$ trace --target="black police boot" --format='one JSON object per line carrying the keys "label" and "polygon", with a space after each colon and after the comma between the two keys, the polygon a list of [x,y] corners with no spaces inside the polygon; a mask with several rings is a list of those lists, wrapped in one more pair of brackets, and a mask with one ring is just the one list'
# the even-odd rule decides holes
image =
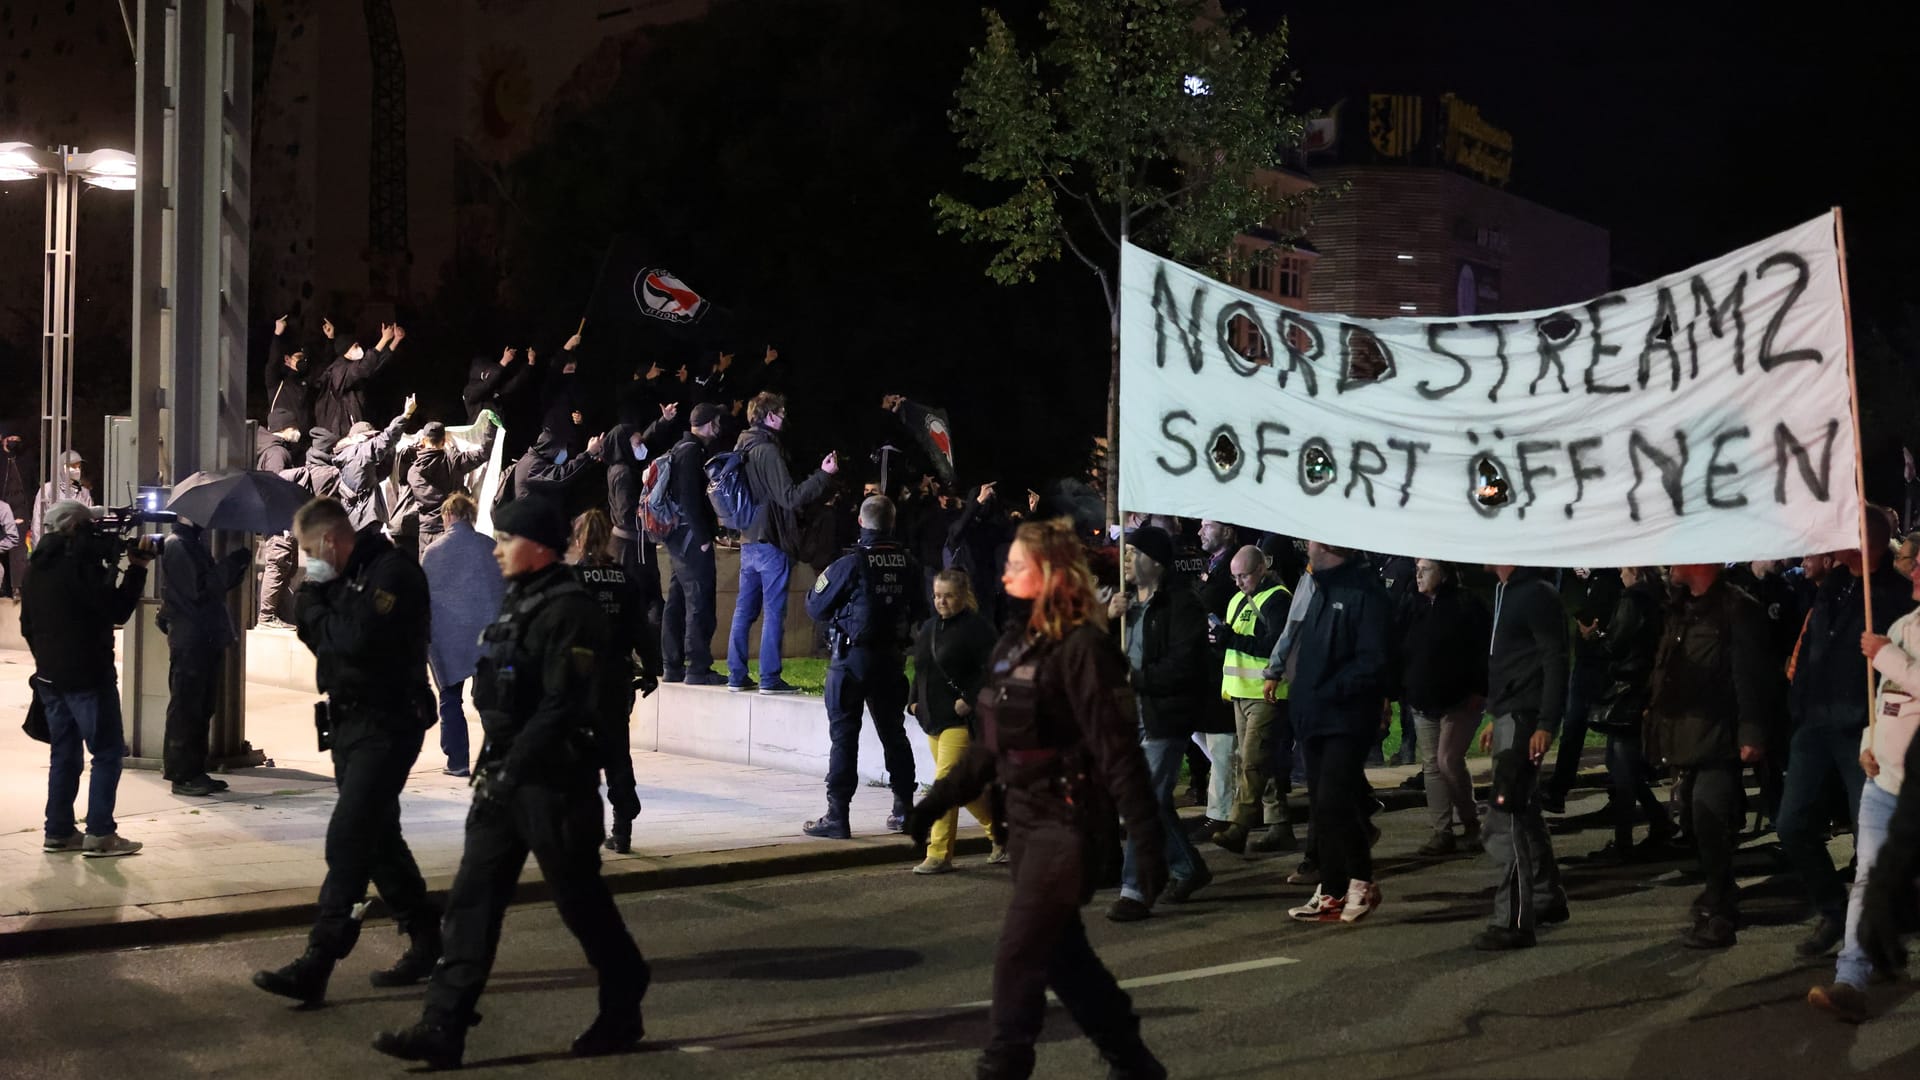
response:
{"label": "black police boot", "polygon": [[906,830],[906,819],[912,808],[912,800],[910,796],[906,797],[895,795],[892,810],[886,822],[887,831],[903,834]]}
{"label": "black police boot", "polygon": [[1123,1027],[1093,1037],[1096,1046],[1109,1066],[1109,1080],[1166,1080],[1168,1072],[1140,1038],[1137,1019],[1129,1018],[1129,1022]]}
{"label": "black police boot", "polygon": [[373,1039],[372,1048],[381,1053],[403,1060],[426,1062],[431,1069],[457,1069],[461,1067],[464,1052],[465,1026],[450,1026],[432,1023],[424,1020],[406,1029],[382,1032]]}
{"label": "black police boot", "polygon": [[825,814],[818,819],[804,823],[802,830],[804,834],[812,837],[844,840],[851,839],[851,833],[845,806],[836,804],[830,800]]}
{"label": "black police boot", "polygon": [[601,1011],[589,1027],[574,1039],[571,1045],[571,1055],[578,1057],[604,1056],[631,1052],[640,1045],[644,1037],[644,1028],[640,1007],[636,1006]]}
{"label": "black police boot", "polygon": [[335,960],[310,946],[300,957],[280,969],[257,971],[253,976],[254,985],[268,992],[299,1001],[307,1005],[319,1004],[324,998],[327,984],[335,964]]}
{"label": "black police boot", "polygon": [[1035,1063],[1035,1055],[1032,1047],[989,1046],[976,1061],[975,1080],[1028,1080],[1033,1074]]}
{"label": "black police boot", "polygon": [[631,852],[631,823],[617,823],[611,828],[608,838],[603,845],[606,850],[624,854]]}
{"label": "black police boot", "polygon": [[395,963],[387,969],[371,973],[369,977],[372,985],[378,988],[398,987],[416,985],[429,977],[442,954],[442,941],[438,923],[429,923],[422,928],[411,933],[409,947]]}

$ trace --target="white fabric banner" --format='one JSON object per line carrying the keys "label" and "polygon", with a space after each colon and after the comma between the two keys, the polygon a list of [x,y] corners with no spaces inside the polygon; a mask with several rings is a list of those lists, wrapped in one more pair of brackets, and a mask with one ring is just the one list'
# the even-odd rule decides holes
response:
{"label": "white fabric banner", "polygon": [[1859,546],[1855,443],[1834,218],[1830,214],[1691,270],[1560,309],[1475,317],[1372,320],[1285,309],[1128,244],[1121,255],[1121,502],[1127,510],[1213,519],[1364,550],[1473,563],[1573,566],[1647,565],[1780,558]]}

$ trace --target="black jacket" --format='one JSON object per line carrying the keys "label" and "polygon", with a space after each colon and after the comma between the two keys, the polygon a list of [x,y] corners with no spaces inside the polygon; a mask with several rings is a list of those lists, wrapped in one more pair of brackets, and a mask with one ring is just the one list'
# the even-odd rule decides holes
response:
{"label": "black jacket", "polygon": [[425,675],[431,623],[427,581],[420,567],[393,546],[376,523],[358,531],[353,552],[338,577],[321,585],[307,580],[296,593],[294,622],[300,639],[316,656],[317,687],[330,698],[335,708],[430,721],[435,708]]}
{"label": "black jacket", "polygon": [[273,435],[265,429],[257,431],[255,468],[260,471],[279,473],[294,468],[298,462],[297,445]]}
{"label": "black jacket", "polygon": [[697,436],[688,431],[672,449],[669,481],[681,524],[665,541],[672,552],[683,558],[691,551],[711,544],[718,531],[717,517],[707,493],[707,479],[704,468],[708,454],[706,444]]}
{"label": "black jacket", "polygon": [[479,357],[470,364],[468,381],[463,389],[462,399],[470,422],[477,421],[482,411],[491,408],[503,418],[513,403],[512,399],[526,383],[534,367],[523,360],[516,365],[503,365],[497,360]]}
{"label": "black jacket", "polygon": [[[1610,568],[1592,568],[1584,580],[1571,570],[1563,572],[1560,588],[1563,608],[1579,623],[1598,623],[1604,629],[1616,612],[1624,588],[1618,570]],[[1598,637],[1589,639],[1581,637],[1576,630],[1572,638],[1572,650],[1575,666],[1581,669],[1582,677],[1591,668],[1595,679],[1601,678],[1610,661],[1609,652]]]}
{"label": "black jacket", "polygon": [[513,498],[520,499],[536,493],[545,495],[564,505],[567,490],[594,459],[584,454],[569,454],[563,463],[558,459],[566,450],[566,437],[544,427],[535,442],[516,462],[512,471]]}
{"label": "black jacket", "polygon": [[1376,737],[1391,682],[1390,662],[1393,628],[1392,602],[1373,567],[1357,557],[1328,570],[1315,572],[1307,611],[1296,631],[1294,680],[1289,684],[1289,711],[1297,738],[1343,734],[1369,739]]}
{"label": "black jacket", "polygon": [[1606,685],[1596,700],[1593,719],[1612,734],[1640,734],[1644,714],[1650,702],[1652,675],[1664,636],[1666,616],[1664,590],[1658,580],[1644,580],[1621,590],[1613,612],[1592,641],[1606,656]]}
{"label": "black jacket", "polygon": [[632,437],[637,429],[625,423],[618,424],[603,436],[598,459],[607,466],[607,507],[615,534],[630,539],[640,536],[637,511],[643,491],[645,473],[659,449],[657,444],[663,435],[661,422],[657,422],[639,433],[645,456],[637,461],[633,455]]}
{"label": "black jacket", "polygon": [[275,335],[270,341],[264,379],[269,400],[265,431],[274,432],[292,429],[305,432],[312,423],[311,390],[309,385],[312,361],[310,357],[303,361],[303,368],[298,373],[285,366],[284,335]]}
{"label": "black jacket", "polygon": [[365,350],[359,361],[349,360],[344,354],[339,356],[315,377],[311,384],[314,424],[337,433],[345,433],[355,422],[365,419],[364,386],[387,363],[393,352],[389,349]]}
{"label": "black jacket", "polygon": [[800,512],[824,498],[832,481],[831,475],[818,469],[802,482],[794,481],[785,451],[777,434],[760,424],[742,433],[736,447],[743,455],[748,488],[758,508],[756,519],[743,535],[744,541],[774,544],[791,557],[798,558],[801,550]]}
{"label": "black jacket", "polygon": [[954,703],[964,700],[971,710],[987,677],[987,664],[997,636],[992,626],[976,612],[964,612],[949,619],[931,618],[923,625],[914,644],[914,678],[911,698],[920,727],[930,736],[952,728],[970,726],[971,718],[957,715]]}
{"label": "black jacket", "polygon": [[1565,610],[1554,587],[1539,570],[1522,567],[1514,569],[1509,580],[1496,586],[1492,635],[1488,655],[1488,711],[1494,715],[1520,714],[1533,716],[1536,730],[1558,735],[1565,706],[1568,677],[1568,632]]}
{"label": "black jacket", "polygon": [[1237,549],[1229,548],[1205,558],[1201,571],[1193,577],[1193,585],[1202,602],[1205,612],[1222,619],[1226,617],[1227,610],[1238,590],[1231,573],[1231,560]]}
{"label": "black jacket", "polygon": [[1769,680],[1769,650],[1765,617],[1755,600],[1724,581],[1717,581],[1702,597],[1685,596],[1668,618],[1652,678],[1651,699],[1645,722],[1647,759],[1683,767],[1738,763],[1740,746],[1765,747],[1770,692],[1775,684]]}
{"label": "black jacket", "polygon": [[90,555],[77,535],[55,532],[42,537],[30,556],[30,566],[21,595],[20,628],[35,660],[37,675],[61,692],[109,689],[115,685],[114,629],[130,619],[139,602],[147,574],[146,567],[128,564],[117,585],[103,561]]}
{"label": "black jacket", "polygon": [[1207,715],[1219,700],[1220,668],[1209,643],[1206,613],[1197,595],[1184,581],[1170,575],[1143,606],[1137,599],[1129,599],[1128,634],[1139,634],[1142,665],[1132,671],[1131,683],[1137,694],[1142,724],[1149,738],[1183,739],[1213,722]]}
{"label": "black jacket", "polygon": [[441,508],[447,496],[463,489],[468,474],[488,460],[499,429],[488,422],[481,446],[464,449],[449,438],[445,447],[435,449],[421,444],[413,449],[406,473],[408,490],[418,509],[420,530],[429,533],[443,531]]}
{"label": "black jacket", "polygon": [[1447,582],[1431,597],[1415,592],[1400,609],[1399,652],[1402,663],[1401,699],[1404,705],[1427,715],[1439,715],[1485,693],[1487,669],[1483,645],[1490,640],[1491,619],[1480,599],[1454,582]]}
{"label": "black jacket", "polygon": [[[1794,724],[1855,731],[1867,725],[1866,661],[1858,646],[1865,627],[1865,612],[1859,578],[1843,565],[1835,565],[1821,584],[1813,602],[1803,635],[1789,699]],[[1912,609],[1911,584],[1885,565],[1872,574],[1874,631],[1884,635],[1893,622]]]}
{"label": "black jacket", "polygon": [[[513,782],[568,788],[597,785],[598,757],[580,736],[605,718],[597,708],[600,677],[628,677],[628,670],[602,671],[610,637],[600,605],[571,576],[568,566],[556,563],[540,571],[510,580],[503,602],[503,613],[515,610],[534,592],[540,595],[511,660],[487,653],[475,674],[474,698],[487,734],[475,770],[502,776]],[[510,682],[500,677],[509,661],[514,674]]]}
{"label": "black jacket", "polygon": [[251,570],[251,553],[243,547],[230,552],[223,561],[215,561],[200,528],[177,523],[172,535],[167,538],[161,554],[161,595],[160,624],[172,651],[220,651],[235,642],[237,634],[225,597]]}

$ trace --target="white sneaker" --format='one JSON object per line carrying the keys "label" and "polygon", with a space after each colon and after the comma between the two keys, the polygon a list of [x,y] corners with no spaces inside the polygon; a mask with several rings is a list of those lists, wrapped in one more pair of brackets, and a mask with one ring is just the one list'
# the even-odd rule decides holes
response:
{"label": "white sneaker", "polygon": [[124,839],[116,833],[104,836],[87,835],[83,841],[82,856],[90,858],[113,857],[135,854],[143,847],[143,843]]}
{"label": "white sneaker", "polygon": [[1345,903],[1343,898],[1329,895],[1316,886],[1316,891],[1307,904],[1289,909],[1288,913],[1290,917],[1298,921],[1309,922],[1331,922],[1340,921]]}
{"label": "white sneaker", "polygon": [[1380,889],[1372,883],[1358,880],[1352,880],[1339,918],[1344,923],[1351,924],[1363,918],[1379,907],[1382,901],[1382,895]]}

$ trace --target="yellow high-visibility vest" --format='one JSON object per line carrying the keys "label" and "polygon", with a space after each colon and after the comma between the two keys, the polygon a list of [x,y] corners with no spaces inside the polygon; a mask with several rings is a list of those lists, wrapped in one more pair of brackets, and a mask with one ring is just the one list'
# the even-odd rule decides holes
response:
{"label": "yellow high-visibility vest", "polygon": [[[1230,646],[1225,653],[1221,696],[1226,699],[1261,699],[1264,695],[1264,671],[1270,658],[1241,651]],[[1251,599],[1243,592],[1236,592],[1229,605],[1227,627],[1236,635],[1253,636],[1260,610],[1276,592],[1290,592],[1282,585],[1276,584]],[[1287,686],[1283,681],[1278,692],[1281,699],[1287,696]]]}

